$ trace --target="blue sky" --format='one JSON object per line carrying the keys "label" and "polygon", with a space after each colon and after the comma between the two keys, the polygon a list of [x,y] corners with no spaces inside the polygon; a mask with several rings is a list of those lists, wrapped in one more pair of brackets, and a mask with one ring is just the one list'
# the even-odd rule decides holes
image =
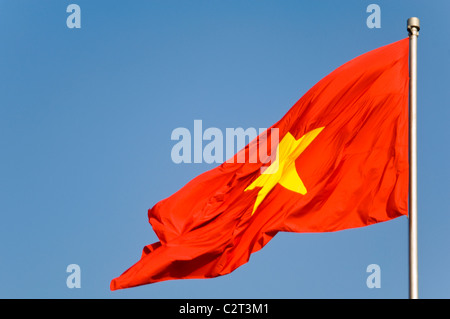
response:
{"label": "blue sky", "polygon": [[[174,164],[170,156],[172,147],[171,132],[178,127],[193,129],[194,120],[201,119],[205,128],[270,127],[314,84],[340,65],[365,52],[406,37],[406,19],[414,15],[421,19],[418,53],[419,296],[423,298],[450,298],[450,251],[449,158],[450,44],[447,34],[449,1],[284,1],[266,0],[122,1],[0,0],[0,215],[0,298],[408,298],[408,221],[406,217],[364,228],[319,234],[280,233],[248,262],[229,275],[213,279],[168,281],[114,292],[109,291],[109,282],[138,260],[143,247],[158,240],[147,221],[147,210],[160,200],[172,194],[194,177],[218,164]],[[81,29],[68,29],[66,7],[73,2],[81,7]],[[371,29],[366,26],[367,5],[377,3],[381,10],[381,28]],[[81,288],[68,289],[66,266],[77,263],[81,269]],[[368,289],[366,283],[370,263],[381,267],[381,288]]]}

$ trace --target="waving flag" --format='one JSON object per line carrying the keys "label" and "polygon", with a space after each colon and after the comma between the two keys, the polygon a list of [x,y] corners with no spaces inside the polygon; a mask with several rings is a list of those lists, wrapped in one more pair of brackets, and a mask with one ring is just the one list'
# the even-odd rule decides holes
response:
{"label": "waving flag", "polygon": [[364,54],[344,64],[317,83],[272,128],[278,129],[279,141],[270,144],[271,130],[254,140],[236,155],[245,154],[248,159],[253,151],[268,146],[274,156],[269,164],[260,159],[254,163],[229,160],[221,165],[196,177],[173,195],[159,202],[148,211],[149,221],[160,241],[144,247],[140,260],[120,276],[112,280],[110,287],[113,290],[173,279],[209,278],[227,274],[248,261],[252,253],[258,251],[279,232],[329,232],[364,226],[389,220],[407,214],[408,194],[408,39],[404,39]]}

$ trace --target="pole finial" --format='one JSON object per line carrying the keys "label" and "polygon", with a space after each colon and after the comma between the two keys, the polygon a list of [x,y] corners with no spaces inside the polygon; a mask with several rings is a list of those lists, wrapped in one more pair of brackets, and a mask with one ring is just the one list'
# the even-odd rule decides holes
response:
{"label": "pole finial", "polygon": [[420,22],[419,18],[415,17],[412,17],[407,20],[407,29],[410,34],[417,32],[417,35],[420,28]]}

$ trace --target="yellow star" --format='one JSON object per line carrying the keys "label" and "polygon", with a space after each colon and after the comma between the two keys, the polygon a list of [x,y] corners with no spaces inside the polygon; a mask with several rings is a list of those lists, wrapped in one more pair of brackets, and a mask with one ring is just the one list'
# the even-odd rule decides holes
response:
{"label": "yellow star", "polygon": [[324,127],[321,127],[313,130],[307,133],[297,140],[288,131],[279,143],[277,147],[275,160],[263,173],[248,186],[244,191],[251,190],[257,187],[262,187],[259,191],[253,208],[252,215],[267,195],[273,188],[278,183],[287,189],[303,195],[307,193],[306,187],[304,185],[297,172],[295,165],[295,161],[298,157],[318,135],[322,131]]}

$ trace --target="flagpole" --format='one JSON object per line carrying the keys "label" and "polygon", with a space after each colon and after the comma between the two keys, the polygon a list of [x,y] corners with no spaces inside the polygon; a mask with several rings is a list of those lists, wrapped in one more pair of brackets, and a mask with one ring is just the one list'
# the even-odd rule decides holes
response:
{"label": "flagpole", "polygon": [[416,17],[412,17],[407,20],[407,28],[409,35],[409,72],[410,76],[409,89],[409,158],[410,162],[409,175],[410,182],[409,183],[409,295],[410,299],[418,299],[418,258],[417,235],[417,40],[420,28],[420,20]]}

